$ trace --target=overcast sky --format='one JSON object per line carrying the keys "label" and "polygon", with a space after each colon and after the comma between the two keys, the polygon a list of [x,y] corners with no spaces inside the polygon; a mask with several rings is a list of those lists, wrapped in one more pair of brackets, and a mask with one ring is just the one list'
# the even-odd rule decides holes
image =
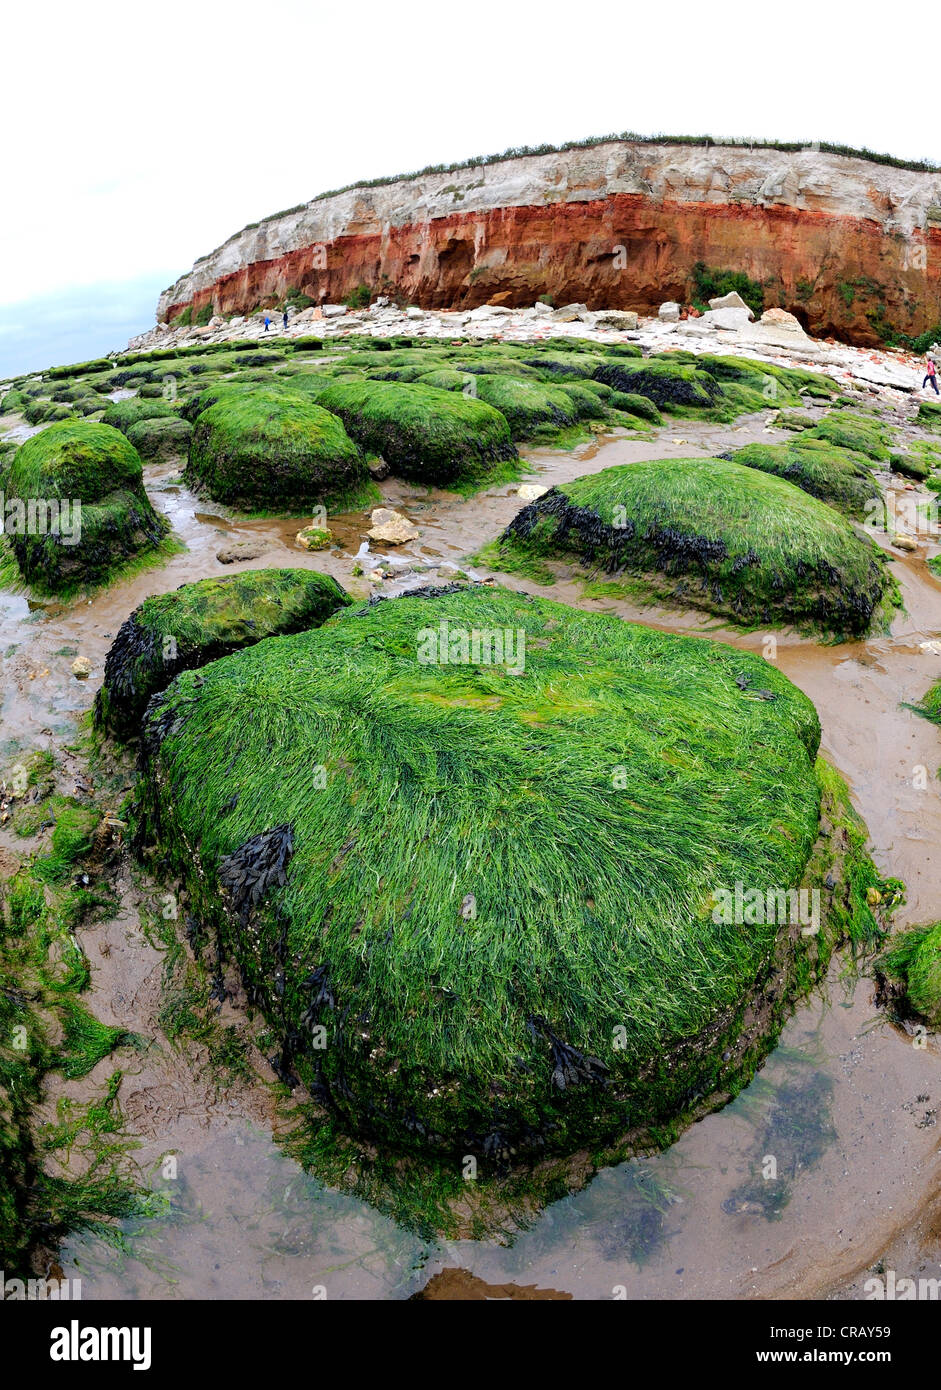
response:
{"label": "overcast sky", "polygon": [[165,0],[154,6],[105,0],[89,6],[56,2],[8,8],[3,22],[2,163],[3,215],[0,219],[0,374],[96,356],[151,325],[159,291],[241,226],[334,186],[524,144],[552,143],[619,130],[835,141],[941,162],[934,98],[938,83],[931,10],[895,8],[874,27],[868,8],[794,1],[786,6],[736,3],[580,6],[572,3],[374,4],[368,2]]}

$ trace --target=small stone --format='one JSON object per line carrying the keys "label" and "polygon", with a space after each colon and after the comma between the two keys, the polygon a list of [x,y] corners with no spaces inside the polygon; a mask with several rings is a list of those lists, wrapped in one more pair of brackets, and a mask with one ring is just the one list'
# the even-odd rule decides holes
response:
{"label": "small stone", "polygon": [[329,529],[312,525],[303,529],[296,534],[295,541],[302,548],[315,551],[327,549],[332,545],[333,537]]}
{"label": "small stone", "polygon": [[533,484],[523,484],[517,490],[517,494],[521,499],[529,501],[535,500],[545,494],[549,489],[544,486]]}
{"label": "small stone", "polygon": [[393,510],[385,508],[376,508],[371,515],[372,527],[367,534],[371,540],[397,545],[417,539],[419,535],[418,529],[405,517]]}
{"label": "small stone", "polygon": [[381,481],[387,478],[390,473],[390,466],[383,458],[379,457],[368,461],[367,465],[372,478],[377,481]]}
{"label": "small stone", "polygon": [[216,552],[216,559],[223,564],[231,564],[236,562],[258,558],[268,548],[264,542],[258,541],[243,540],[234,542]]}
{"label": "small stone", "polygon": [[918,548],[917,543],[912,537],[902,534],[897,533],[892,536],[892,545],[897,548],[906,552],[915,552]]}
{"label": "small stone", "polygon": [[92,663],[88,658],[79,656],[72,662],[71,671],[75,679],[84,680],[90,676],[92,669]]}

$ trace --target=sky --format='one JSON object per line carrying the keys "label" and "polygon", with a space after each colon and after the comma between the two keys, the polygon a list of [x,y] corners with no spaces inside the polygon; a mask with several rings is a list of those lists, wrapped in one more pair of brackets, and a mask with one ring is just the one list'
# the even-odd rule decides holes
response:
{"label": "sky", "polygon": [[621,130],[839,142],[941,163],[941,144],[933,114],[937,67],[932,44],[917,39],[923,17],[908,11],[896,39],[887,20],[875,28],[866,11],[795,0],[785,8],[736,3],[596,6],[478,0],[472,5],[324,3],[318,1],[164,0],[156,7],[100,0],[93,6],[40,1],[5,12],[0,113],[3,206],[0,218],[0,376],[93,357],[153,325],[158,293],[241,226],[333,187],[525,144],[553,143]]}

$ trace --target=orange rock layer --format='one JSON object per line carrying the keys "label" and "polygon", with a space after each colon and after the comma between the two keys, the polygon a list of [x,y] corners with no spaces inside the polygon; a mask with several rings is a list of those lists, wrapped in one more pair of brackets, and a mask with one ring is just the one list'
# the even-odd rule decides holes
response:
{"label": "orange rock layer", "polygon": [[[877,221],[780,206],[658,201],[634,194],[617,194],[600,200],[508,207],[485,212],[455,213],[366,235],[346,235],[268,260],[250,263],[197,292],[190,304],[195,315],[208,304],[214,314],[243,314],[279,303],[292,288],[319,302],[341,303],[359,285],[429,308],[469,308],[488,303],[527,307],[545,293],[558,305],[578,300],[593,308],[624,308],[652,314],[664,300],[689,301],[695,262],[719,269],[742,271],[765,287],[765,307],[779,306],[794,314],[811,334],[875,347],[890,328],[915,336],[941,323],[941,232],[931,229],[906,239],[886,233]],[[188,306],[183,302],[170,305],[166,317],[171,320]]]}

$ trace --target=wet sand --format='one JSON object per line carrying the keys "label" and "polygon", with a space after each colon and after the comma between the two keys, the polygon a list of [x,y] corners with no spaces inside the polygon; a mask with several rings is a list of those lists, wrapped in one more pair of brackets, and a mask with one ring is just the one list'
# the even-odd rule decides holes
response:
{"label": "wet sand", "polygon": [[[886,1252],[936,1268],[941,1255],[937,1108],[941,1103],[938,1039],[922,1050],[883,1021],[872,1003],[868,979],[849,986],[835,961],[828,989],[799,1008],[763,1071],[733,1104],[692,1127],[667,1153],[604,1171],[585,1190],[548,1208],[510,1248],[491,1242],[425,1243],[357,1200],[327,1190],[282,1154],[272,1137],[276,1106],[264,1083],[216,1089],[199,1048],[173,1049],[159,1029],[162,957],[144,937],[137,908],[153,886],[126,862],[119,883],[123,908],[117,919],[79,929],[94,975],[86,1002],[99,1017],[156,1040],[144,1054],[121,1052],[121,1104],[148,1181],[171,1196],[173,1217],[143,1223],[128,1255],[90,1238],[72,1239],[61,1253],[64,1273],[82,1278],[84,1298],[312,1298],[406,1298],[447,1267],[500,1289],[508,1283],[580,1298],[860,1297],[867,1268]],[[878,868],[905,880],[909,892],[897,924],[941,919],[939,729],[906,709],[941,675],[941,656],[923,653],[918,643],[941,636],[941,585],[923,562],[935,544],[894,564],[908,612],[895,618],[890,636],[831,647],[778,631],[776,661],[816,703],[823,728],[822,751],[846,778],[869,829]],[[105,654],[124,617],[145,597],[195,579],[284,564],[322,570],[363,596],[377,587],[350,575],[369,522],[366,513],[329,518],[344,550],[309,554],[293,543],[305,519],[238,521],[180,485],[178,464],[146,469],[148,490],[189,550],[86,603],[30,605],[20,595],[0,594],[3,760],[20,747],[52,747],[64,770],[61,789],[83,769],[67,746],[101,679]],[[384,593],[446,579],[463,558],[496,535],[523,504],[509,485],[469,500],[392,481],[382,484],[385,501],[408,515],[422,530],[414,545],[380,551],[397,562]],[[608,435],[565,454],[532,450],[533,480],[547,485],[640,458],[711,455],[756,439],[775,443],[762,415],[731,426],[683,422],[663,428],[654,440]],[[760,653],[764,634],[731,632],[701,613],[585,599],[580,582],[562,570],[551,588],[501,575],[501,582],[668,630],[708,635]],[[791,1200],[770,1215],[760,1168],[774,1157]],[[234,540],[256,540],[264,551],[252,560],[224,567],[215,551]],[[115,1066],[106,1058],[85,1081],[59,1084],[52,1095],[86,1096]],[[69,672],[76,653],[92,660],[92,678],[80,683]],[[164,1180],[159,1161],[172,1152],[179,1176]],[[23,852],[23,843],[0,831],[0,851]],[[927,788],[916,787],[919,767],[927,769]]]}

